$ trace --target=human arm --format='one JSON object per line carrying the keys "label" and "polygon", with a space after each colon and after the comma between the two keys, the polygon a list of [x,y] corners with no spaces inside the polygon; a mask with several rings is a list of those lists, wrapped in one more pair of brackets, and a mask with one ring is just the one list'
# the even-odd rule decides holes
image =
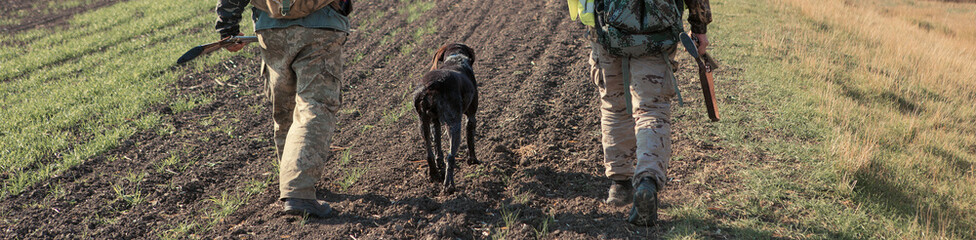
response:
{"label": "human arm", "polygon": [[709,0],[684,0],[685,4],[689,10],[688,22],[691,26],[692,33],[698,41],[697,44],[699,53],[705,53],[706,48],[709,44],[709,41],[707,37],[707,26],[712,20]]}
{"label": "human arm", "polygon": [[[219,0],[218,4],[215,10],[218,16],[216,21],[215,28],[220,35],[221,40],[236,36],[244,35],[240,33],[240,22],[242,18],[242,14],[249,2],[248,0]],[[244,47],[247,43],[243,43],[239,44],[236,44],[225,47],[229,51],[234,52],[238,51]]]}

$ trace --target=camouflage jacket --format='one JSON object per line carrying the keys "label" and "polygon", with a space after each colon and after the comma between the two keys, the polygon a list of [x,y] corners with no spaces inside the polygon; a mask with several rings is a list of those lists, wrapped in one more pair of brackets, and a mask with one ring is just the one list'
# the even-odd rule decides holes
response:
{"label": "camouflage jacket", "polygon": [[[330,7],[325,7],[302,18],[294,19],[277,19],[271,18],[269,13],[263,11],[256,8],[252,8],[252,15],[255,30],[275,28],[283,28],[296,25],[311,28],[320,28],[331,29],[345,32],[349,32],[349,22],[347,17]],[[251,0],[220,0],[215,10],[218,16],[215,27],[221,38],[237,35],[240,31],[240,24],[242,14]]]}
{"label": "camouflage jacket", "polygon": [[240,31],[240,22],[242,18],[242,14],[247,6],[250,2],[249,0],[219,0],[218,4],[215,10],[218,16],[215,27],[220,34],[222,39],[229,36],[236,36]]}
{"label": "camouflage jacket", "polygon": [[688,23],[690,23],[692,32],[695,33],[703,34],[707,33],[707,26],[712,20],[712,16],[711,16],[709,0],[683,0],[687,9],[689,9]]}

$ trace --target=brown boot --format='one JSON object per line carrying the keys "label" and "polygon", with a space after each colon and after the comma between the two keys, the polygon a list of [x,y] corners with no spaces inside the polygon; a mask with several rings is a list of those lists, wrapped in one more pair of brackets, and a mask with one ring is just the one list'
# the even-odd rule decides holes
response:
{"label": "brown boot", "polygon": [[331,216],[334,210],[325,202],[312,199],[306,199],[286,198],[285,201],[283,210],[284,214],[305,216],[306,215],[322,218],[327,218]]}
{"label": "brown boot", "polygon": [[639,184],[637,185],[636,192],[634,196],[634,203],[627,222],[640,226],[654,226],[658,216],[657,211],[659,204],[656,192],[657,192],[657,188],[654,182],[651,178],[646,177],[641,179]]}
{"label": "brown boot", "polygon": [[627,179],[628,180],[615,180],[611,186],[609,190],[609,195],[605,202],[606,203],[616,207],[624,206],[631,203],[633,199],[634,189],[632,185],[631,180]]}

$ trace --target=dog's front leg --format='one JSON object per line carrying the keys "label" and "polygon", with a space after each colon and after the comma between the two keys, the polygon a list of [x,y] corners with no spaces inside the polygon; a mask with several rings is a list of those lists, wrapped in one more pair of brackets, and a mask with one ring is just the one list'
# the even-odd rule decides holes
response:
{"label": "dog's front leg", "polygon": [[457,166],[456,161],[457,153],[459,149],[461,138],[461,124],[459,120],[455,123],[451,123],[449,127],[450,143],[450,151],[446,161],[445,175],[444,188],[443,190],[444,194],[449,194],[453,193],[455,186],[454,178]]}
{"label": "dog's front leg", "polygon": [[443,181],[443,177],[439,170],[439,166],[435,160],[435,157],[431,146],[430,119],[425,117],[421,117],[421,130],[424,141],[427,156],[428,172],[429,177],[431,182],[438,182]]}
{"label": "dog's front leg", "polygon": [[434,131],[433,135],[434,143],[433,147],[436,155],[436,163],[438,168],[443,169],[445,168],[443,154],[441,147],[442,146],[441,141],[442,130],[441,129],[441,122],[437,119],[431,119],[433,124]]}

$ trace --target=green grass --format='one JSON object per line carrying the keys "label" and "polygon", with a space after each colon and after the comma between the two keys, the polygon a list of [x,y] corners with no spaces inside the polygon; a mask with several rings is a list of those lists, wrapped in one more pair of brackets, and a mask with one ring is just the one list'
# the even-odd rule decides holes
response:
{"label": "green grass", "polygon": [[[880,230],[865,214],[839,203],[845,199],[834,187],[838,176],[825,161],[826,150],[821,143],[828,140],[831,132],[828,126],[816,119],[822,118],[814,107],[818,99],[803,92],[796,75],[781,66],[783,58],[789,58],[788,53],[778,53],[755,41],[763,32],[755,29],[770,29],[774,31],[802,31],[788,28],[812,28],[812,26],[796,26],[784,24],[784,14],[772,8],[764,1],[732,0],[713,2],[715,22],[709,29],[710,37],[716,44],[710,52],[725,64],[726,73],[735,72],[739,73],[717,75],[720,82],[732,82],[731,89],[720,89],[720,109],[723,119],[715,123],[705,123],[699,128],[692,128],[686,134],[697,141],[712,142],[712,136],[725,140],[725,144],[734,151],[731,156],[714,156],[737,167],[735,178],[741,180],[730,186],[712,185],[709,173],[695,173],[688,184],[700,185],[712,193],[712,199],[701,197],[675,207],[662,209],[662,213],[676,219],[674,228],[664,233],[664,238],[697,239],[714,234],[718,230],[735,238],[748,239],[781,237],[792,238],[862,238]],[[702,116],[702,110],[698,108],[677,107],[674,115]],[[763,136],[762,141],[751,141],[747,136]],[[751,160],[746,156],[765,156],[761,161]]]}
{"label": "green grass", "polygon": [[425,12],[435,7],[437,2],[431,1],[421,1],[417,0],[419,1],[414,1],[407,5],[407,7],[398,9],[398,13],[402,15],[404,14],[408,15],[406,21],[408,24],[413,22],[420,18]]}
{"label": "green grass", "polygon": [[159,124],[159,114],[142,112],[149,106],[166,101],[173,91],[166,88],[185,72],[213,65],[223,54],[189,64],[188,68],[169,69],[175,65],[175,59],[188,48],[217,38],[212,31],[195,31],[210,28],[214,17],[210,14],[212,3],[196,1],[128,1],[79,15],[68,21],[70,27],[62,31],[38,29],[16,34],[9,39],[26,42],[28,46],[17,48],[0,48],[5,67],[0,70],[0,113],[0,164],[0,172],[14,173],[12,178],[3,181],[0,199],[20,192],[27,186],[65,170],[117,145],[119,140]]}
{"label": "green grass", "polygon": [[174,114],[177,113],[181,113],[192,109],[198,106],[208,104],[214,101],[213,97],[193,95],[194,96],[188,96],[182,97],[171,103],[170,107]]}
{"label": "green grass", "polygon": [[[696,141],[707,142],[720,138],[733,153],[715,158],[735,166],[733,186],[714,185],[714,177],[704,173],[694,173],[690,180],[712,193],[710,198],[702,197],[661,211],[676,220],[674,228],[664,233],[665,238],[693,239],[706,238],[719,230],[724,234],[743,239],[769,238],[834,239],[869,238],[969,238],[973,236],[972,211],[952,207],[954,201],[969,201],[950,193],[941,193],[929,187],[943,184],[940,176],[929,178],[917,173],[930,167],[923,165],[902,165],[898,163],[908,150],[919,148],[934,156],[932,163],[969,162],[959,150],[934,147],[916,147],[911,139],[916,132],[908,121],[891,118],[894,122],[882,128],[879,153],[857,172],[846,171],[847,155],[839,155],[835,143],[845,141],[839,129],[846,129],[858,136],[871,128],[877,113],[861,111],[833,112],[829,103],[850,97],[879,111],[896,113],[926,106],[917,102],[911,93],[926,91],[908,84],[903,92],[880,89],[863,83],[873,80],[865,72],[871,71],[856,54],[835,49],[860,48],[870,49],[876,42],[819,20],[819,16],[805,16],[792,6],[774,1],[729,0],[712,2],[714,21],[709,30],[714,46],[710,52],[725,64],[726,74],[717,75],[719,82],[733,82],[732,89],[720,89],[722,121],[690,129],[686,134]],[[675,115],[699,116],[702,109],[676,108]],[[759,162],[750,156],[761,156]],[[852,149],[856,152],[872,149]]]}
{"label": "green grass", "polygon": [[115,184],[112,186],[113,192],[115,193],[116,199],[113,201],[122,201],[126,203],[131,207],[145,202],[145,199],[137,183],[132,183],[133,187],[129,190],[125,188],[124,184]]}

